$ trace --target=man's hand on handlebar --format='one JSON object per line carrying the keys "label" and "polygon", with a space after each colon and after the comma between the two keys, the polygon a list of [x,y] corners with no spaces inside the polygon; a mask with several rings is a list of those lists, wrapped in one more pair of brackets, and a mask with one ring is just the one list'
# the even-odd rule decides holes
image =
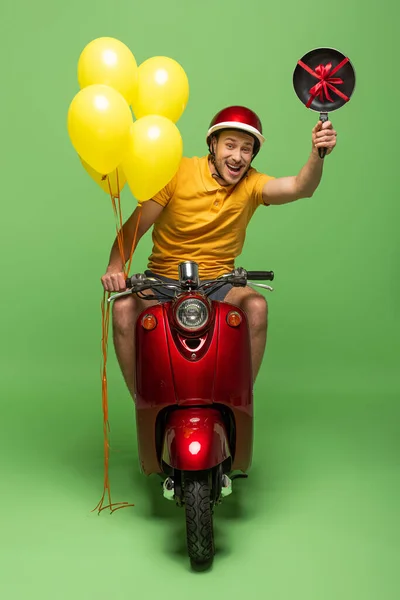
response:
{"label": "man's hand on handlebar", "polygon": [[108,267],[106,274],[101,277],[101,280],[104,290],[108,292],[120,292],[126,290],[126,282],[124,273],[116,268]]}

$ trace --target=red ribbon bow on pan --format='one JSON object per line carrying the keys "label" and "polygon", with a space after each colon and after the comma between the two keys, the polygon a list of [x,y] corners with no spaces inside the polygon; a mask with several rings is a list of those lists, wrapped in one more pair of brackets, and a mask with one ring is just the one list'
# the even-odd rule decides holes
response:
{"label": "red ribbon bow on pan", "polygon": [[320,64],[313,70],[301,60],[298,61],[298,64],[314,77],[320,81],[309,90],[310,97],[306,105],[308,109],[317,96],[322,103],[326,99],[330,102],[334,102],[329,93],[330,90],[347,102],[350,98],[334,86],[344,83],[342,79],[338,77],[333,77],[333,75],[343,67],[350,59],[346,58],[339,63],[333,70],[331,62],[325,65]]}

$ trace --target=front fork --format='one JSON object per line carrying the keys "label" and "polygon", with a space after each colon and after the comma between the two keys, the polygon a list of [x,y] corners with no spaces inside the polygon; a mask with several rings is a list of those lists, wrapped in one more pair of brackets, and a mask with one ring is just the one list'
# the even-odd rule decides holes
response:
{"label": "front fork", "polygon": [[[232,481],[227,474],[223,473],[222,463],[212,469],[209,475],[211,490],[212,504],[215,505],[221,503],[222,499],[232,493]],[[170,501],[175,501],[178,506],[183,506],[182,471],[175,471],[173,476],[168,476],[163,483],[163,494],[166,499]]]}

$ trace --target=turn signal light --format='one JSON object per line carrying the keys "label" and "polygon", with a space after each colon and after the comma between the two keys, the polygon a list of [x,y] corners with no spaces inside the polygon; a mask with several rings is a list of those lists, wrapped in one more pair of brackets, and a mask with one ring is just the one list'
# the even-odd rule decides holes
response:
{"label": "turn signal light", "polygon": [[227,324],[233,327],[238,327],[242,321],[242,317],[239,313],[235,311],[232,311],[228,313],[227,318]]}
{"label": "turn signal light", "polygon": [[149,331],[154,329],[157,325],[157,321],[154,315],[150,314],[148,314],[143,317],[142,321],[142,325],[144,329]]}

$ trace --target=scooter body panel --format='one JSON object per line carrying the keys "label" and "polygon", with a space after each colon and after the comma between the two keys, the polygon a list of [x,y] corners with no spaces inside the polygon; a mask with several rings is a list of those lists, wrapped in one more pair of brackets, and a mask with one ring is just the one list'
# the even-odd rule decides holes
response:
{"label": "scooter body panel", "polygon": [[190,408],[186,407],[171,412],[168,417],[164,433],[164,440],[162,454],[163,462],[174,469],[182,471],[202,471],[211,469],[220,464],[230,457],[230,452],[225,424],[218,409],[207,407]]}
{"label": "scooter body panel", "polygon": [[[193,407],[200,411],[212,410],[208,418],[200,418],[209,441],[204,443],[208,450],[200,454],[206,458],[202,468],[208,468],[205,464],[215,462],[215,457],[232,456],[232,469],[246,471],[251,463],[253,436],[253,402],[250,341],[246,315],[236,307],[227,303],[213,301],[211,305],[212,315],[206,331],[196,335],[187,335],[177,328],[173,316],[173,302],[148,307],[139,317],[136,326],[136,393],[135,400],[140,464],[144,474],[162,473],[162,458],[167,457],[170,462],[179,462],[175,448],[178,439],[183,443],[190,427],[181,423],[190,423]],[[153,314],[158,322],[154,330],[148,331],[141,325],[144,314]],[[235,328],[227,324],[227,314],[234,309],[242,318],[241,324]],[[178,407],[188,411],[186,418],[179,409],[179,417],[173,413]],[[227,449],[223,439],[224,435],[229,440]],[[164,454],[163,445],[165,441],[167,449]],[[209,424],[215,419],[215,428]],[[163,418],[160,426],[161,414]]]}

